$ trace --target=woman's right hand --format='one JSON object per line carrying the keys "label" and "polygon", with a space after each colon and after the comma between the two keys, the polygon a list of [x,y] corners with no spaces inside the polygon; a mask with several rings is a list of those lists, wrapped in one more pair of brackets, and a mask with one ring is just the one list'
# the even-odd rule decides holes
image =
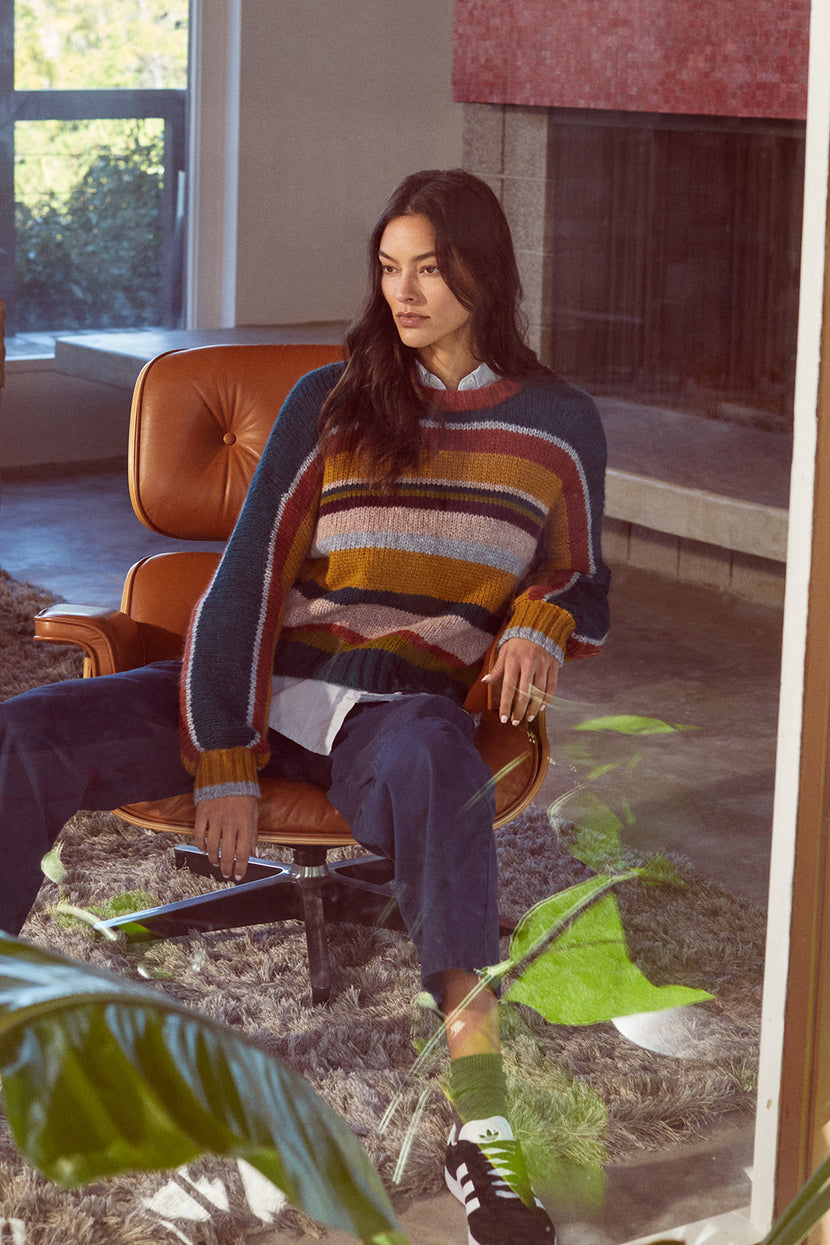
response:
{"label": "woman's right hand", "polygon": [[492,670],[481,679],[488,688],[488,707],[494,707],[493,702],[498,696],[498,711],[503,723],[510,721],[516,726],[533,721],[549,704],[555,693],[559,671],[559,661],[542,646],[521,637],[515,637],[501,644]]}
{"label": "woman's right hand", "polygon": [[224,877],[239,882],[244,878],[249,859],[257,856],[257,843],[259,800],[253,795],[229,795],[201,801],[196,806],[196,815],[193,841],[197,848],[205,852],[213,866],[219,866]]}

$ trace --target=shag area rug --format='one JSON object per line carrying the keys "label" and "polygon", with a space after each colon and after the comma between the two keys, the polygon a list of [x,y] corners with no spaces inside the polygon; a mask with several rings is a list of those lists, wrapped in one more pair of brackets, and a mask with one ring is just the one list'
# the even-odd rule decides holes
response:
{"label": "shag area rug", "polygon": [[[303,930],[297,923],[131,945],[102,941],[85,925],[54,914],[60,899],[88,908],[127,891],[141,891],[149,903],[184,897],[214,885],[171,867],[171,841],[129,825],[108,814],[79,813],[64,830],[62,859],[68,876],[60,888],[46,881],[22,935],[36,943],[154,985],[160,992],[245,1032],[298,1071],[350,1123],[383,1176],[396,1204],[442,1189],[442,1157],[451,1114],[435,1072],[408,1078],[414,1060],[413,1001],[420,988],[417,961],[406,935],[342,925],[333,940],[334,997],[327,1007],[311,1006]],[[764,914],[675,862],[686,880],[683,887],[652,887],[628,882],[616,892],[631,955],[655,984],[680,983],[711,991],[703,1035],[692,1058],[676,1058],[651,1052],[627,1040],[610,1024],[579,1028],[551,1027],[525,1008],[504,1007],[508,1071],[531,1164],[541,1170],[552,1154],[580,1164],[620,1161],[638,1151],[663,1147],[706,1130],[723,1116],[753,1111],[764,942]],[[302,1215],[289,1207],[262,1209],[235,1164],[209,1157],[182,1173],[133,1174],[67,1193],[24,1165],[4,1131],[0,1135],[0,1219],[20,1223],[27,1245],[155,1245],[184,1240],[196,1245],[235,1245],[252,1239],[269,1222],[309,1229]],[[551,823],[544,809],[534,808],[498,832],[502,913],[516,917],[538,900],[590,875],[568,851],[569,827]],[[0,574],[0,698],[81,672],[77,654],[33,642],[31,619],[52,597]],[[391,1178],[419,1095],[429,1082],[436,1086],[399,1185]],[[390,1100],[400,1092],[400,1108],[384,1134],[378,1126]]]}

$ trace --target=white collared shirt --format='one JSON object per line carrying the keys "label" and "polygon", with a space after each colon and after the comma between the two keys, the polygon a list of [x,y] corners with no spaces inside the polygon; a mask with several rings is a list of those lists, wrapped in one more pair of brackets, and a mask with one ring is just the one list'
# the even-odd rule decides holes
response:
{"label": "white collared shirt", "polygon": [[[501,378],[483,361],[474,371],[462,378],[457,387],[458,391],[472,390],[483,388],[496,382]],[[424,387],[440,390],[445,390],[446,386],[439,378],[431,373],[418,360],[417,365],[419,379]]]}

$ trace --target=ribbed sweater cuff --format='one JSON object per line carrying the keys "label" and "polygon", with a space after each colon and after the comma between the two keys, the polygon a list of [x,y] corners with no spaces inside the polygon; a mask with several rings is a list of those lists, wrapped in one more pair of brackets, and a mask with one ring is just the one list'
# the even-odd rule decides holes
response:
{"label": "ribbed sweater cuff", "polygon": [[239,795],[260,795],[255,757],[249,749],[241,747],[226,749],[218,749],[205,752],[200,755],[196,771],[194,797],[195,803],[220,796]]}
{"label": "ribbed sweater cuff", "polygon": [[508,625],[499,637],[499,647],[508,640],[515,637],[528,639],[538,644],[556,656],[561,665],[564,661],[566,648],[570,637],[575,627],[575,621],[571,614],[559,607],[543,601],[518,601]]}

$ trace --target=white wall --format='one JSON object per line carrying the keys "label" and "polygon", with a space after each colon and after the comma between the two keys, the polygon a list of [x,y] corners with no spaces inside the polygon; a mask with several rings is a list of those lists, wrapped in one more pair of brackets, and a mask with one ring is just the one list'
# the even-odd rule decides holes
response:
{"label": "white wall", "polygon": [[0,469],[48,464],[65,464],[127,457],[131,394],[129,390],[55,372],[53,359],[23,359],[6,361],[6,385],[0,397]]}
{"label": "white wall", "polygon": [[423,167],[446,167],[461,164],[462,106],[451,102],[452,0],[423,0],[417,5],[371,0],[199,0],[194,21],[195,46],[213,49],[224,38],[230,73],[212,80],[210,63],[193,96],[204,120],[197,144],[196,225],[190,253],[199,270],[189,318],[192,328],[350,319],[362,297],[365,279],[365,246],[372,224],[392,187],[407,173]]}

